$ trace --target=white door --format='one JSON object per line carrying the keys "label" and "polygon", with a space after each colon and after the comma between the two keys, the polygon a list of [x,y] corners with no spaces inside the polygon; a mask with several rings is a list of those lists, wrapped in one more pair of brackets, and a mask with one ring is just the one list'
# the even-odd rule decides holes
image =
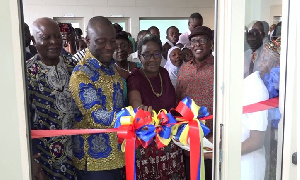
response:
{"label": "white door", "polygon": [[[264,146],[264,159],[267,165],[263,166],[264,170],[264,180],[277,179],[290,180],[297,179],[297,166],[293,164],[293,153],[297,151],[297,119],[299,119],[299,104],[300,100],[298,95],[299,89],[300,68],[299,63],[299,16],[297,13],[297,0],[275,1],[253,0],[224,0],[220,1],[216,0],[216,43],[215,50],[216,54],[215,95],[215,122],[216,126],[214,141],[215,139],[214,170],[214,179],[237,180],[245,175],[245,167],[240,164],[245,156],[241,154],[241,143],[245,135],[242,131],[243,124],[242,109],[244,95],[243,90],[244,72],[246,68],[244,62],[244,52],[248,49],[245,34],[249,35],[248,30],[253,29],[253,23],[257,21],[265,21],[270,24],[277,23],[281,20],[281,34],[280,69],[279,104],[279,109],[282,116],[278,124],[274,121],[268,120],[268,125],[265,131]],[[256,171],[249,169],[250,173]],[[259,162],[256,167],[261,167]]]}

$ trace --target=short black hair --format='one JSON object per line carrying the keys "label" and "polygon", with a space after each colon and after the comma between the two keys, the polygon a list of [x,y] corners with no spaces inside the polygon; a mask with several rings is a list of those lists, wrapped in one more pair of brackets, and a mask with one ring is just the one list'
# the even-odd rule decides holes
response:
{"label": "short black hair", "polygon": [[129,44],[128,33],[124,31],[119,31],[121,32],[116,33],[116,39],[121,39],[126,40]]}
{"label": "short black hair", "polygon": [[137,36],[137,41],[138,43],[139,39],[142,39],[138,37],[142,36],[140,35],[147,34],[151,34],[149,30],[143,30],[139,31],[139,32]]}
{"label": "short black hair", "polygon": [[110,22],[106,17],[100,16],[96,16],[92,18],[91,18],[88,23],[87,28],[87,36],[89,36],[91,31],[94,31],[97,27],[108,26],[112,26],[111,20]]}
{"label": "short black hair", "polygon": [[140,31],[139,31],[137,36],[139,36],[144,33],[149,34],[150,34],[150,31],[148,30],[142,30]]}
{"label": "short black hair", "polygon": [[196,12],[197,13],[192,13],[190,16],[190,18],[194,19],[198,19],[203,21],[203,18],[201,14]]}
{"label": "short black hair", "polygon": [[123,31],[123,29],[121,25],[117,23],[114,23],[113,25],[116,31],[116,33],[118,33],[122,31]]}
{"label": "short black hair", "polygon": [[148,28],[148,31],[152,31],[151,30],[155,29],[159,31],[159,30],[156,26],[152,26]]}
{"label": "short black hair", "polygon": [[155,35],[151,34],[148,34],[146,35],[142,38],[141,39],[138,44],[137,48],[139,57],[140,57],[142,49],[142,46],[151,41],[156,43],[159,47],[159,48],[162,53],[162,43],[160,39]]}
{"label": "short black hair", "polygon": [[82,36],[83,33],[81,29],[79,28],[75,28],[74,30],[76,35],[78,36]]}
{"label": "short black hair", "polygon": [[178,30],[179,33],[179,29],[175,26],[171,26],[169,27],[168,27],[166,31],[166,35],[168,35],[168,33],[169,29],[174,28]]}

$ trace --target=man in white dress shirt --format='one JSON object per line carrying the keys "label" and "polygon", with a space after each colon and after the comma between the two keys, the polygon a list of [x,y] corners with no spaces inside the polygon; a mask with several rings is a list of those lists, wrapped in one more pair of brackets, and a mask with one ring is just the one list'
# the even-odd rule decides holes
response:
{"label": "man in white dress shirt", "polygon": [[[251,113],[247,113],[242,115],[242,123],[241,156],[241,180],[264,180],[266,163],[265,156],[264,140],[268,124],[268,110]],[[262,101],[269,99],[268,91],[260,77],[259,71],[255,71],[244,79],[243,86],[243,106],[256,103]]]}

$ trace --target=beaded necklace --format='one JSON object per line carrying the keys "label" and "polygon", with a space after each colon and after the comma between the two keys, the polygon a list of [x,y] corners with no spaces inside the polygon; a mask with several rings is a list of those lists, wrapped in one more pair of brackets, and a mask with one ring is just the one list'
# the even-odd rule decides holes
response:
{"label": "beaded necklace", "polygon": [[127,64],[127,70],[123,68],[116,63],[115,64],[117,67],[129,73],[130,75],[131,73],[131,71],[129,69],[129,61]]}

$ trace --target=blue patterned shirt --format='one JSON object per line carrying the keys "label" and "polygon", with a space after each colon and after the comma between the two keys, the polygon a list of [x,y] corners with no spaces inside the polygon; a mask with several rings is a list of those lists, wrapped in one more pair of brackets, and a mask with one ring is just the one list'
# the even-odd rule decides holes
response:
{"label": "blue patterned shirt", "polygon": [[[115,120],[115,114],[124,107],[123,84],[122,80],[117,71],[115,70],[113,60],[107,67],[94,57],[88,49],[87,50],[85,55],[74,69],[70,82],[70,89],[73,97],[79,109],[83,115],[83,118],[75,120],[75,127],[78,129],[97,129],[113,128]],[[74,136],[73,141],[73,161],[76,168],[80,170],[96,171],[109,170],[123,167],[125,164],[124,153],[121,152],[118,143],[116,133],[99,133],[101,134],[83,135]]]}

